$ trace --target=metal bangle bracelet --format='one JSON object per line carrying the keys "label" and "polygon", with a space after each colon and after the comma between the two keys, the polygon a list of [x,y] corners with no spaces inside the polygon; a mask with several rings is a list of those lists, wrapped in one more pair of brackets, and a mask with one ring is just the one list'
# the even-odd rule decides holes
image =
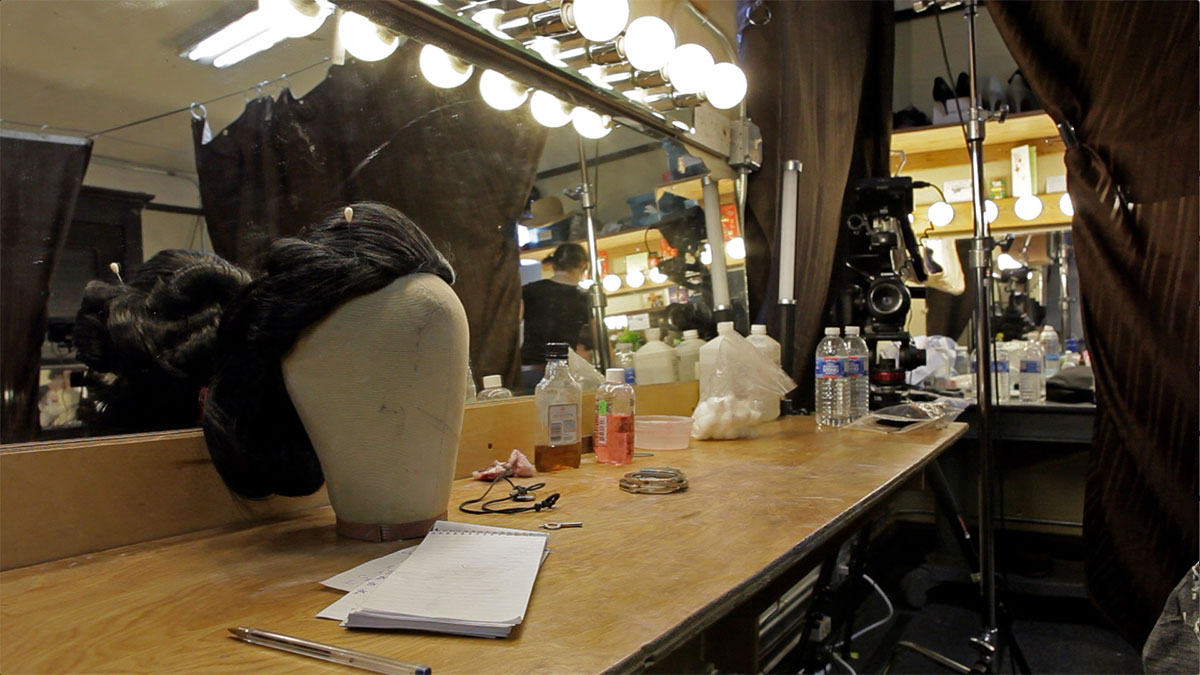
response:
{"label": "metal bangle bracelet", "polygon": [[626,474],[620,479],[619,486],[624,491],[637,494],[667,494],[687,490],[688,482],[685,475],[678,469],[667,467],[648,468]]}

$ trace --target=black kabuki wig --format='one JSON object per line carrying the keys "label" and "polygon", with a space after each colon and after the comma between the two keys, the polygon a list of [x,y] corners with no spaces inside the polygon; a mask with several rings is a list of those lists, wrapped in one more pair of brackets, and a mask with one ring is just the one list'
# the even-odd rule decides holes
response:
{"label": "black kabuki wig", "polygon": [[400,277],[420,272],[435,274],[451,284],[455,279],[451,266],[423,232],[401,212],[382,204],[368,202],[351,204],[352,215],[339,211],[294,237],[275,241],[265,256],[265,274],[254,280],[228,309],[219,329],[220,364],[209,388],[203,419],[205,437],[214,465],[228,487],[240,495],[257,498],[272,495],[299,496],[314,493],[324,481],[318,458],[284,385],[281,361],[304,329],[326,317],[341,303],[382,289]]}
{"label": "black kabuki wig", "polygon": [[196,426],[200,416],[199,393],[215,372],[217,329],[224,309],[250,281],[249,274],[213,254],[173,249],[159,252],[139,266],[124,283],[88,282],[76,320],[72,339],[80,361],[89,367],[85,381],[90,396],[81,403],[80,417],[94,427],[110,432],[152,431]]}

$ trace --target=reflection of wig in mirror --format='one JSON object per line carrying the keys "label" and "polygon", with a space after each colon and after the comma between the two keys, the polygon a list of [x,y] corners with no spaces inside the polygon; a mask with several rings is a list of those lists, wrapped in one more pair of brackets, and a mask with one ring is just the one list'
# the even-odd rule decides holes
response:
{"label": "reflection of wig in mirror", "polygon": [[48,383],[39,388],[38,404],[40,428],[46,429],[66,425],[76,421],[77,410],[80,400],[80,394],[70,387],[68,370],[54,370],[49,374]]}
{"label": "reflection of wig in mirror", "polygon": [[564,342],[576,347],[581,328],[589,321],[587,296],[578,286],[588,266],[588,254],[580,244],[566,243],[558,246],[546,260],[552,264],[554,273],[552,277],[527,284],[522,290],[524,321],[524,341],[521,352],[522,364],[545,364],[545,345],[554,342]]}
{"label": "reflection of wig in mirror", "polygon": [[324,318],[343,302],[382,289],[401,276],[424,272],[436,275],[452,284],[454,271],[424,233],[399,211],[378,203],[356,203],[349,223],[341,211],[299,233],[298,237],[274,241],[265,257],[265,275],[254,281],[227,311],[219,332],[220,364],[211,384],[204,412],[204,431],[210,454],[223,480],[234,491],[246,497],[262,497],[274,494],[293,496],[312,494],[325,480],[316,453],[284,385],[281,361],[306,328]]}
{"label": "reflection of wig in mirror", "polygon": [[198,393],[213,374],[217,327],[224,307],[251,280],[248,274],[213,254],[174,249],[161,251],[140,265],[125,283],[88,282],[75,325],[72,339],[80,361],[90,368],[85,381],[90,396],[80,406],[79,417],[86,422],[107,431],[148,431],[196,426],[199,414]]}

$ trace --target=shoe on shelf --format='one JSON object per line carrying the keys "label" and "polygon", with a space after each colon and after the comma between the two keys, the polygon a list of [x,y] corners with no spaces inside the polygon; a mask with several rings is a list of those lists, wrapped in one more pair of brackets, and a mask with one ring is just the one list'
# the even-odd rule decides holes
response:
{"label": "shoe on shelf", "polygon": [[935,102],[943,103],[951,99],[955,98],[955,93],[946,80],[939,76],[935,78],[932,96]]}
{"label": "shoe on shelf", "polygon": [[1008,103],[1007,94],[1004,84],[994,75],[988,77],[986,85],[981,93],[982,104],[984,108],[992,112],[999,112]]}
{"label": "shoe on shelf", "polygon": [[1040,103],[1032,90],[1028,85],[1020,70],[1016,70],[1008,79],[1007,96],[1010,112],[1025,112],[1042,109]]}
{"label": "shoe on shelf", "polygon": [[960,72],[957,78],[955,88],[955,93],[957,97],[970,97],[970,81],[966,72]]}
{"label": "shoe on shelf", "polygon": [[893,129],[899,129],[926,126],[931,124],[931,120],[924,112],[912,105],[893,113]]}

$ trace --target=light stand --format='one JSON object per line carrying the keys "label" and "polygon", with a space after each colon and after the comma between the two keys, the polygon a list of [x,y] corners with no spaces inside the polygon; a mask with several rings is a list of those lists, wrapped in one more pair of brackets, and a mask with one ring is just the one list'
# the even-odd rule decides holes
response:
{"label": "light stand", "polygon": [[594,217],[595,205],[592,199],[587,161],[582,136],[577,137],[581,181],[580,200],[585,219],[589,253],[589,261],[593,283],[589,290],[589,306],[592,316],[593,355],[600,362],[596,364],[604,373],[611,364],[608,345],[605,317],[606,298],[602,288]]}
{"label": "light stand", "polygon": [[[797,204],[799,175],[803,169],[799,160],[786,160],[783,165],[779,205],[779,263],[778,310],[779,332],[778,340],[781,345],[781,367],[789,376],[793,376],[795,361],[795,328],[796,308],[794,275],[795,269]],[[792,391],[781,400],[781,415],[793,414],[796,410]]]}
{"label": "light stand", "polygon": [[[976,64],[976,30],[977,0],[964,0],[963,7],[967,30],[970,109],[965,129],[971,169],[974,227],[969,259],[975,282],[974,331],[977,364],[975,382],[977,396],[979,461],[979,562],[982,626],[980,636],[969,639],[980,655],[977,662],[969,667],[915,644],[904,642],[896,644],[896,650],[909,649],[958,672],[993,672],[993,661],[998,653],[1000,627],[997,622],[994,523],[993,379],[991,372],[991,302],[992,296],[991,255],[994,244],[985,214],[983,141],[985,137],[985,125],[990,113],[979,106]],[[1010,622],[1005,620],[1005,638],[1013,648],[1014,658],[1026,673],[1028,668],[1012,635]],[[933,0],[917,2],[918,11],[932,7],[939,10],[952,4]]]}

